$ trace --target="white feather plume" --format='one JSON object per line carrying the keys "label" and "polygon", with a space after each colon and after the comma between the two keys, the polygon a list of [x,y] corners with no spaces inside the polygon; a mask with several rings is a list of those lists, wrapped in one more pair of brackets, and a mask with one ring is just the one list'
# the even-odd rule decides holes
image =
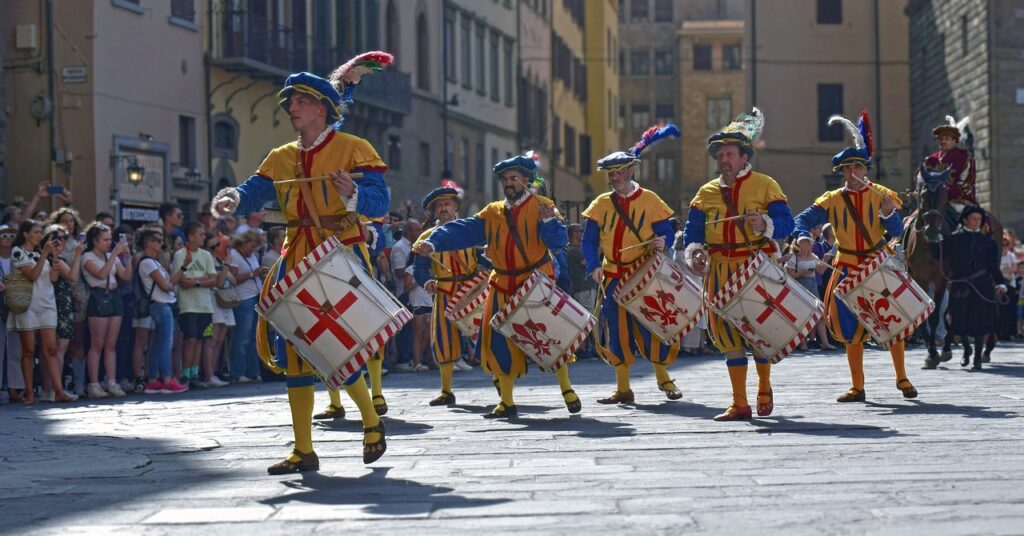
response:
{"label": "white feather plume", "polygon": [[965,129],[968,125],[970,120],[970,116],[966,116],[961,119],[955,123],[956,128],[962,133],[963,133]]}
{"label": "white feather plume", "polygon": [[946,115],[946,124],[953,126],[955,126],[956,122],[955,118],[951,115]]}
{"label": "white feather plume", "polygon": [[828,121],[828,125],[831,126],[840,122],[850,135],[854,143],[855,149],[865,149],[866,145],[859,128],[849,119],[840,115],[832,115]]}

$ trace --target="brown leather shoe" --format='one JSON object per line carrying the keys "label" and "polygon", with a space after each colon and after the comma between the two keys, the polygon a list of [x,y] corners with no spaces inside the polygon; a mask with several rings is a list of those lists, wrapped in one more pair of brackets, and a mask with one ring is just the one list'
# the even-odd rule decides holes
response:
{"label": "brown leather shoe", "polygon": [[897,387],[902,393],[904,398],[912,399],[918,397],[918,392],[911,383],[908,379],[905,378],[897,380]]}
{"label": "brown leather shoe", "polygon": [[370,443],[364,441],[363,452],[363,460],[364,464],[369,464],[379,459],[386,452],[385,427],[384,421],[381,419],[378,425],[370,427],[364,427],[364,435],[372,433],[379,433],[380,437],[378,441]]}
{"label": "brown leather shoe", "polygon": [[336,419],[341,419],[345,417],[346,413],[345,409],[342,407],[338,407],[330,404],[327,409],[320,413],[313,415],[313,419],[319,420]]}
{"label": "brown leather shoe", "polygon": [[509,420],[517,418],[517,409],[515,405],[505,406],[503,404],[499,403],[491,412],[484,415],[484,419],[507,419]]}
{"label": "brown leather shoe", "polygon": [[683,397],[681,392],[674,383],[674,380],[670,379],[660,384],[659,385],[659,389],[663,391],[666,395],[669,400],[677,400]]}
{"label": "brown leather shoe", "polygon": [[714,421],[724,422],[742,420],[748,420],[752,418],[752,412],[750,406],[742,407],[738,407],[734,405],[730,405],[725,412],[714,417]]}
{"label": "brown leather shoe", "polygon": [[[577,396],[575,401],[571,402],[566,401],[565,403],[569,413],[574,414],[581,412],[582,406],[581,399]],[[572,389],[568,389],[562,392],[563,396],[564,397],[570,393],[575,394],[575,391]]]}
{"label": "brown leather shoe", "polygon": [[635,399],[633,391],[631,389],[624,392],[615,391],[610,397],[597,400],[598,403],[611,405],[614,404],[633,403]]}
{"label": "brown leather shoe", "polygon": [[864,402],[866,399],[866,393],[864,389],[859,389],[852,386],[847,392],[837,398],[837,402]]}
{"label": "brown leather shoe", "polygon": [[315,452],[305,454],[293,449],[293,454],[299,457],[299,461],[293,462],[287,459],[271,466],[267,470],[270,475],[277,475],[308,471],[315,471],[319,470],[319,459]]}
{"label": "brown leather shoe", "polygon": [[440,395],[434,399],[429,402],[429,406],[450,406],[456,404],[456,397],[452,392],[448,391],[442,391]]}
{"label": "brown leather shoe", "polygon": [[388,411],[388,406],[383,395],[376,395],[372,397],[373,406],[378,416],[384,416]]}

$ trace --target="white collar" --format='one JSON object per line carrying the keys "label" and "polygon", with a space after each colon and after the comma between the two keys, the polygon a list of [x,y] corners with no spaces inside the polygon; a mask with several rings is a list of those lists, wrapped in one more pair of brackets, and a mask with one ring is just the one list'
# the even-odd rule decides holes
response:
{"label": "white collar", "polygon": [[507,197],[504,202],[504,203],[507,208],[514,208],[519,206],[526,202],[533,194],[529,189],[526,189],[523,196],[513,203],[511,203]]}
{"label": "white collar", "polygon": [[[741,170],[737,175],[736,182],[743,178],[744,178],[752,172],[752,165],[748,162]],[[722,179],[721,175],[718,176],[719,187],[731,187],[728,185],[726,185]]]}
{"label": "white collar", "polygon": [[637,182],[630,180],[630,189],[628,193],[624,195],[620,194],[614,190],[611,191],[621,197],[625,198],[629,198],[637,192],[640,187]]}
{"label": "white collar", "polygon": [[308,148],[303,146],[302,140],[300,135],[297,140],[298,148],[303,151],[308,151],[316,148],[322,144],[326,139],[330,133],[334,129],[328,125],[318,136]]}

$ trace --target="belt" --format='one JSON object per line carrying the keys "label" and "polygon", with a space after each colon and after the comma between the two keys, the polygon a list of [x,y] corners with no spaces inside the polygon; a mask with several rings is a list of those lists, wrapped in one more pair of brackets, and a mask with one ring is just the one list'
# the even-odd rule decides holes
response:
{"label": "belt", "polygon": [[458,282],[467,281],[471,279],[478,274],[475,272],[471,274],[462,274],[449,277],[436,277],[434,281],[441,282]]}
{"label": "belt", "polygon": [[544,256],[538,261],[518,270],[510,271],[504,270],[493,266],[493,271],[498,274],[504,276],[517,276],[532,272],[546,263],[551,261],[550,255],[546,252],[545,252]]}
{"label": "belt", "polygon": [[[341,232],[349,229],[358,223],[358,215],[355,213],[349,213],[344,215],[332,215],[320,216],[320,227],[326,229],[337,232]],[[316,223],[311,217],[307,216],[299,219],[287,221],[287,227],[316,227]]]}
{"label": "belt", "polygon": [[872,254],[880,249],[884,246],[885,242],[884,241],[868,249],[863,250],[849,249],[837,246],[838,251],[841,253],[863,257]]}

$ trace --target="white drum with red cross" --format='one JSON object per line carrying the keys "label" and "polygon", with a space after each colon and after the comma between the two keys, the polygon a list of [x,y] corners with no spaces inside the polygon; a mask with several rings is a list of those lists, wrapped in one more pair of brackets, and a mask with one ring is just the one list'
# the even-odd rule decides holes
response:
{"label": "white drum with red cross", "polygon": [[850,272],[834,289],[834,295],[846,305],[876,342],[885,347],[903,340],[925,321],[935,309],[935,303],[917,283],[909,277],[904,267],[887,250],[881,250],[869,256],[860,266]]}
{"label": "white drum with red cross", "polygon": [[677,339],[686,335],[699,321],[703,313],[703,291],[698,285],[686,277],[681,268],[661,253],[651,254],[635,271],[625,277],[613,295],[614,299],[645,327],[665,343],[671,344]]}
{"label": "white drum with red cross", "polygon": [[713,311],[727,320],[751,346],[755,355],[766,358],[773,363],[779,362],[801,343],[814,328],[824,313],[824,306],[818,297],[787,275],[781,266],[760,251],[732,274],[709,304]]}
{"label": "white drum with red cross", "polygon": [[315,368],[330,388],[340,388],[348,378],[359,372],[367,360],[405,325],[413,316],[389,291],[368,273],[354,253],[333,235],[302,259],[278,281],[258,303],[257,310],[280,336],[284,337],[307,362]]}
{"label": "white drum with red cross", "polygon": [[506,305],[489,320],[491,327],[519,347],[543,372],[556,372],[567,363],[575,351],[585,340],[596,324],[596,318],[588,311],[560,288],[543,272],[535,271],[508,300]]}
{"label": "white drum with red cross", "polygon": [[445,316],[454,323],[461,333],[475,340],[479,332],[483,316],[484,304],[489,295],[489,280],[491,271],[482,271],[469,280],[462,283],[452,296],[445,311]]}

